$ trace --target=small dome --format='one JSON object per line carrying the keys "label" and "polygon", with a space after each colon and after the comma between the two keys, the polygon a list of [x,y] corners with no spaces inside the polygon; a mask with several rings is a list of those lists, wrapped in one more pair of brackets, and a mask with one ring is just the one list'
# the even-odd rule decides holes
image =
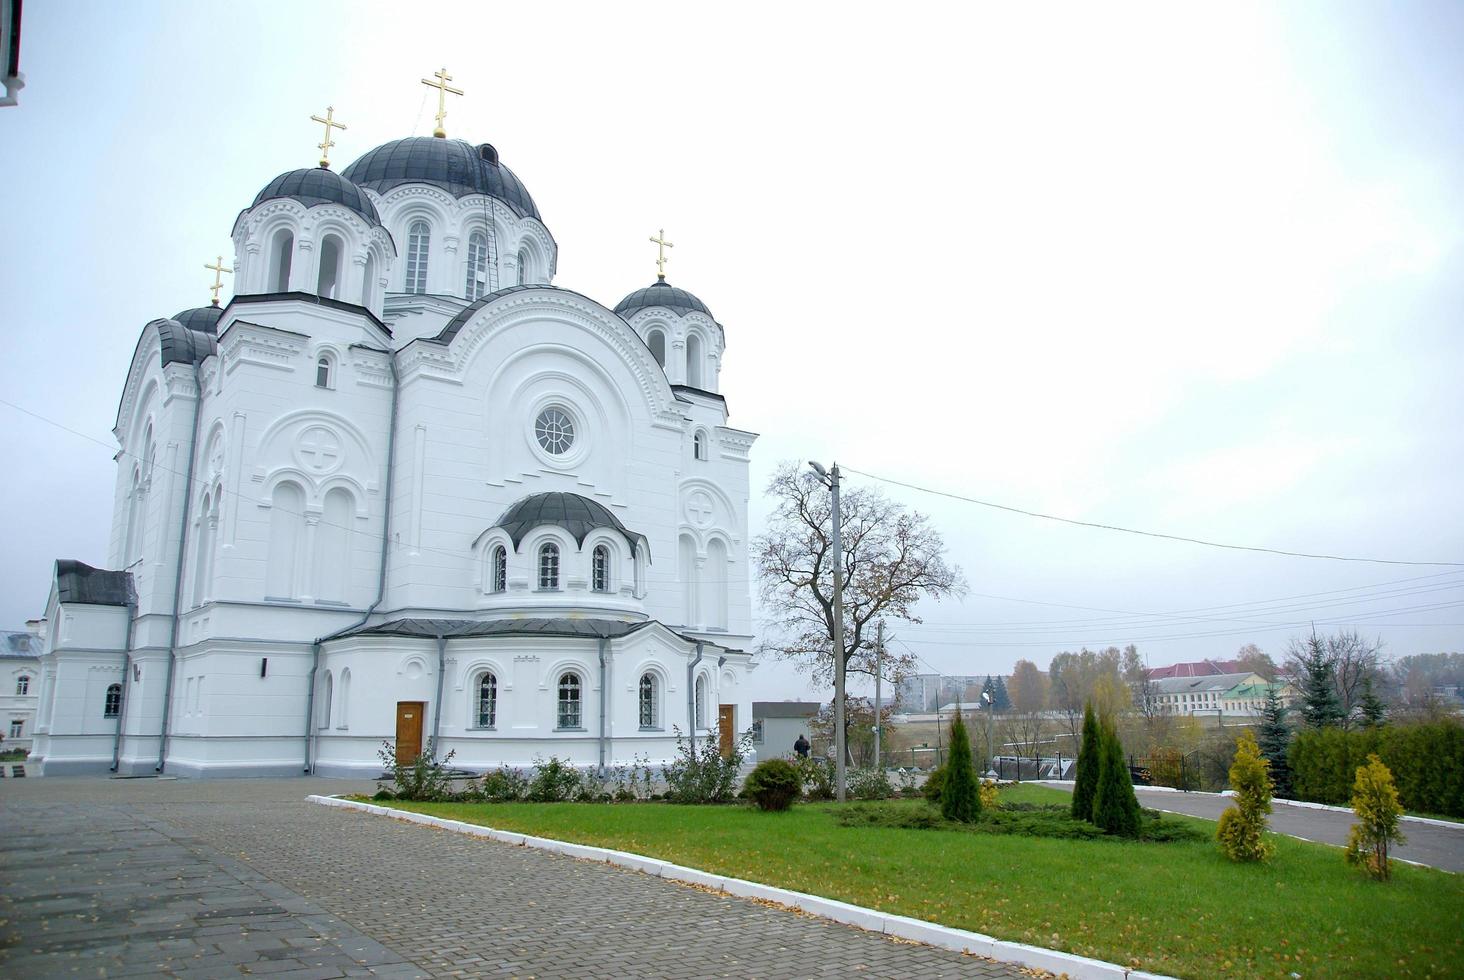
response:
{"label": "small dome", "polygon": [[[217,307],[185,310],[176,317],[154,321],[159,333],[160,343],[160,361],[163,366],[172,363],[195,364],[217,352],[216,332],[218,319],[223,311]],[[213,310],[211,317],[207,310]]]}
{"label": "small dome", "polygon": [[253,207],[272,199],[294,199],[310,207],[326,204],[340,204],[357,213],[369,223],[375,225],[380,225],[379,214],[369,197],[357,186],[343,176],[324,168],[317,167],[292,171],[279,176],[269,183],[254,199]]}
{"label": "small dome", "polygon": [[632,548],[637,551],[647,543],[645,536],[631,531],[604,505],[577,494],[560,492],[545,492],[528,496],[511,505],[493,526],[507,531],[516,550],[529,531],[539,526],[552,525],[560,527],[569,532],[581,547],[590,531],[599,528],[611,528],[623,535]]}
{"label": "small dome", "polygon": [[634,291],[621,300],[614,309],[615,313],[627,319],[644,309],[654,307],[666,308],[679,315],[694,312],[701,313],[715,320],[708,307],[694,295],[660,280],[648,287]]}
{"label": "small dome", "polygon": [[183,326],[193,330],[217,335],[217,326],[223,312],[221,307],[214,305],[189,309],[176,313],[171,319]]}
{"label": "small dome", "polygon": [[474,146],[464,141],[430,137],[410,137],[385,144],[368,152],[343,170],[343,176],[361,186],[383,194],[402,184],[423,183],[439,187],[459,198],[476,194],[491,196],[507,204],[516,214],[542,220],[536,206],[524,185],[508,167],[499,162],[497,151],[489,144]]}

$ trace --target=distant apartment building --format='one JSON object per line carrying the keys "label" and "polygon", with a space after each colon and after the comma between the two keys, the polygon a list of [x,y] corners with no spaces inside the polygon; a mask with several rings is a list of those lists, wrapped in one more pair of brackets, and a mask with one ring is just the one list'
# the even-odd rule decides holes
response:
{"label": "distant apartment building", "polygon": [[961,675],[919,674],[906,677],[896,688],[896,710],[905,713],[921,713],[934,712],[945,703],[969,700],[970,691],[979,691],[988,675]]}

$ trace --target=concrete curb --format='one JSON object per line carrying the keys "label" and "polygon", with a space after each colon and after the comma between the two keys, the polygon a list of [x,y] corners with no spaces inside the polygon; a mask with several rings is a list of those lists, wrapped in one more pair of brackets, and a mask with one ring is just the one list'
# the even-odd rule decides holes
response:
{"label": "concrete curb", "polygon": [[768,901],[859,928],[897,938],[1043,970],[1081,980],[1170,980],[1163,976],[1125,968],[1121,965],[1010,941],[755,882],[713,874],[642,855],[499,830],[479,825],[335,797],[312,795],[306,799],[317,804],[358,811],[579,858],[613,865],[739,897]]}

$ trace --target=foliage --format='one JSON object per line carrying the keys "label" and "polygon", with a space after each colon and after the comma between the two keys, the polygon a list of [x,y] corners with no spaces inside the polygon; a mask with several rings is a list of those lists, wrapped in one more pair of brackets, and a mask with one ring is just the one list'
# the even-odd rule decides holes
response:
{"label": "foliage", "polygon": [[1151,775],[1151,785],[1170,787],[1187,791],[1198,789],[1198,774],[1193,767],[1186,764],[1184,753],[1174,748],[1162,748],[1153,752],[1148,760],[1148,768]]}
{"label": "foliage", "polygon": [[475,795],[486,802],[511,802],[525,799],[529,791],[529,779],[519,770],[505,766],[484,774],[476,789]]}
{"label": "foliage", "polygon": [[978,787],[978,791],[982,812],[992,810],[999,806],[999,788],[997,782],[992,779],[982,779]]}
{"label": "foliage", "polygon": [[1464,818],[1464,724],[1452,720],[1417,724],[1395,723],[1379,728],[1368,728],[1349,732],[1334,728],[1296,733],[1288,757],[1295,798],[1331,804],[1344,804],[1351,794],[1357,768],[1365,763],[1370,754],[1376,753],[1393,774],[1402,805],[1412,811]]}
{"label": "foliage", "polygon": [[974,821],[980,813],[981,802],[977,785],[977,779],[972,763],[970,740],[959,709],[951,722],[950,731],[951,745],[940,802],[942,813],[946,819],[966,823]]}
{"label": "foliage", "polygon": [[1064,715],[1069,734],[1076,739],[1079,735],[1081,722],[1087,703],[1091,701],[1101,717],[1114,717],[1129,706],[1130,692],[1122,677],[1122,652],[1115,646],[1096,652],[1084,648],[1075,653],[1065,651],[1053,657],[1048,670],[1051,685],[1050,706]]}
{"label": "foliage", "polygon": [[1235,803],[1222,813],[1217,832],[1217,838],[1224,853],[1233,861],[1248,862],[1268,860],[1274,853],[1274,846],[1265,839],[1266,817],[1271,811],[1272,786],[1268,773],[1268,766],[1252,734],[1248,732],[1238,741],[1235,761],[1230,768],[1230,782],[1235,794]]}
{"label": "foliage", "polygon": [[776,758],[761,761],[745,779],[742,792],[745,797],[752,799],[762,811],[781,811],[789,809],[801,792],[802,782],[796,767],[788,761]]}
{"label": "foliage", "polygon": [[683,735],[679,728],[674,728],[677,750],[676,758],[661,770],[667,786],[666,798],[671,802],[684,804],[725,803],[734,799],[741,767],[750,749],[752,736],[751,729],[734,739],[730,753],[725,757],[720,753],[718,728],[713,728],[698,745]]}
{"label": "foliage", "polygon": [[428,738],[417,758],[405,763],[398,761],[393,743],[384,739],[378,751],[378,756],[391,778],[392,788],[388,790],[383,784],[378,783],[378,799],[384,792],[389,798],[413,801],[442,801],[452,799],[454,795],[451,783],[452,772],[448,765],[456,753],[451,750],[440,763],[433,757],[432,740]]}
{"label": "foliage", "polygon": [[1383,724],[1386,714],[1386,707],[1380,697],[1375,693],[1373,679],[1369,676],[1364,682],[1358,706],[1361,719],[1366,726],[1375,727]]}
{"label": "foliage", "polygon": [[635,755],[629,766],[614,766],[609,773],[612,799],[617,802],[648,801],[654,793],[654,778],[648,756]]}
{"label": "foliage", "polygon": [[1248,643],[1240,648],[1237,654],[1236,662],[1241,671],[1256,673],[1268,682],[1275,682],[1279,674],[1278,667],[1272,658],[1253,643]]}
{"label": "foliage", "polygon": [[945,783],[947,769],[945,765],[941,765],[930,771],[921,789],[921,793],[926,800],[934,804],[939,804]]}
{"label": "foliage", "polygon": [[[846,744],[853,766],[869,766],[873,764],[875,715],[873,700],[868,698],[848,696],[845,701],[845,722]],[[810,737],[815,743],[832,747],[835,743],[834,705],[832,701],[820,706],[819,713],[810,721]],[[887,736],[896,707],[887,699],[881,707],[880,721]]]}
{"label": "foliage", "polygon": [[1285,719],[1289,711],[1280,698],[1278,690],[1272,686],[1268,691],[1257,729],[1259,750],[1268,763],[1275,796],[1288,799],[1292,792],[1290,769],[1287,758],[1292,733]]}
{"label": "foliage", "polygon": [[1093,823],[1107,833],[1127,837],[1136,837],[1140,829],[1140,809],[1132,784],[1118,735],[1110,723],[1101,723],[1099,765],[1093,803]]}
{"label": "foliage", "polygon": [[801,757],[796,762],[805,795],[811,800],[832,800],[835,795],[835,767],[833,761],[828,759],[816,759],[812,757]]}
{"label": "foliage", "polygon": [[1302,714],[1307,725],[1314,728],[1335,725],[1349,728],[1362,706],[1367,685],[1381,678],[1380,657],[1381,641],[1365,639],[1355,631],[1344,630],[1322,638],[1314,632],[1304,641],[1292,640],[1288,648],[1287,672],[1298,679],[1303,699]]}
{"label": "foliage", "polygon": [[901,797],[910,798],[922,795],[921,787],[917,783],[917,771],[913,769],[900,769],[898,773],[899,784],[898,792]]}
{"label": "foliage", "polygon": [[895,790],[884,771],[870,768],[855,768],[846,772],[846,786],[848,795],[860,800],[873,800],[888,799],[896,795]]}
{"label": "foliage", "polygon": [[1391,773],[1376,754],[1371,754],[1366,765],[1358,768],[1350,803],[1357,816],[1357,823],[1351,828],[1344,858],[1349,864],[1362,867],[1372,877],[1379,880],[1388,880],[1391,872],[1388,854],[1390,843],[1403,843],[1406,839],[1399,828],[1402,809]]}
{"label": "foliage", "polygon": [[537,802],[554,802],[580,799],[584,784],[584,775],[567,760],[561,760],[556,756],[552,756],[546,761],[539,757],[535,757],[535,772],[528,786],[527,799]]}
{"label": "foliage", "polygon": [[1402,657],[1393,666],[1393,674],[1399,687],[1404,704],[1413,712],[1428,715],[1437,714],[1442,706],[1440,693],[1452,690],[1456,696],[1464,695],[1464,654],[1454,653],[1419,654]]}
{"label": "foliage", "polygon": [[1011,701],[1006,686],[1004,678],[1000,676],[993,677],[988,675],[982,688],[982,693],[991,696],[991,704],[994,711],[1000,713],[1011,709]]}
{"label": "foliage", "polygon": [[1089,821],[1093,821],[1093,802],[1096,790],[1098,773],[1101,762],[1101,740],[1098,724],[1091,701],[1085,706],[1081,740],[1076,767],[1074,787],[1071,806],[1071,814],[1074,818]]}
{"label": "foliage", "polygon": [[[901,804],[860,804],[838,810],[834,817],[840,825],[848,827],[875,827],[926,830],[962,830],[985,834],[1016,835],[1064,840],[1096,840],[1111,839],[1100,829],[1085,821],[1073,820],[1064,804],[1018,804],[985,808],[976,822],[968,823],[947,820],[933,807],[912,807]],[[1195,841],[1207,839],[1206,832],[1190,822],[1165,818],[1155,811],[1144,811],[1138,840],[1153,842]]]}
{"label": "foliage", "polygon": [[1301,711],[1305,724],[1315,730],[1340,724],[1344,716],[1340,700],[1336,692],[1336,681],[1333,668],[1327,657],[1325,647],[1320,637],[1313,633],[1307,640],[1304,646],[1296,645],[1291,656],[1292,673],[1300,683],[1302,704]]}
{"label": "foliage", "polygon": [[[875,489],[857,485],[841,487],[841,555],[832,555],[832,504],[830,492],[817,476],[797,462],[784,462],[773,475],[766,490],[774,504],[765,533],[757,538],[753,549],[764,607],[773,621],[760,650],[793,661],[821,681],[831,680],[835,663],[832,595],[834,574],[842,576],[844,650],[838,652],[851,672],[873,674],[875,657],[868,631],[879,618],[920,622],[915,606],[922,600],[961,597],[967,590],[960,568],[946,562],[944,541],[927,517],[891,501]],[[897,680],[914,669],[913,654],[886,650],[884,669]]]}

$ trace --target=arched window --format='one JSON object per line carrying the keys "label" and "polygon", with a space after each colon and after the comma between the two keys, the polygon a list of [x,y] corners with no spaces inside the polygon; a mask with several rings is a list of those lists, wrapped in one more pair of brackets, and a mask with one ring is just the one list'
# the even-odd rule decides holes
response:
{"label": "arched window", "polygon": [[689,535],[683,534],[678,538],[678,572],[682,588],[682,625],[693,627],[699,625],[697,614],[697,605],[700,571],[696,563],[696,544]]}
{"label": "arched window", "polygon": [[557,590],[559,586],[559,551],[558,546],[552,543],[547,543],[539,549],[539,590]]}
{"label": "arched window", "polygon": [[470,236],[467,254],[467,265],[465,295],[470,302],[481,298],[487,290],[488,238],[483,232],[475,232]]}
{"label": "arched window", "polygon": [[282,482],[274,489],[271,500],[269,552],[267,562],[265,598],[291,599],[297,596],[296,571],[304,534],[304,494],[299,485],[292,482]]}
{"label": "arched window", "polygon": [[333,367],[332,359],[329,354],[322,354],[317,358],[315,386],[319,388],[329,389],[333,387],[332,371]]}
{"label": "arched window", "polygon": [[558,697],[557,728],[562,729],[582,729],[582,720],[581,682],[578,674],[567,672],[560,676],[558,684]]}
{"label": "arched window", "polygon": [[706,677],[704,675],[697,678],[695,685],[694,708],[694,724],[699,729],[704,729],[708,727],[706,717],[706,706],[707,694]]}
{"label": "arched window", "polygon": [[640,679],[639,686],[639,727],[644,730],[658,728],[658,703],[656,677],[650,673],[644,673]]}
{"label": "arched window", "polygon": [[506,549],[503,545],[499,545],[493,549],[491,560],[491,592],[501,593],[506,591],[507,570]]}
{"label": "arched window", "polygon": [[496,724],[496,711],[497,685],[496,676],[490,672],[485,672],[478,680],[477,691],[476,726],[482,728],[493,728]]}
{"label": "arched window", "polygon": [[596,592],[606,593],[610,591],[610,555],[609,548],[604,545],[599,545],[594,548],[592,559],[592,589]]}
{"label": "arched window", "polygon": [[686,343],[687,370],[686,377],[686,384],[692,387],[699,388],[703,387],[702,374],[702,343],[699,335],[693,333],[688,335]]}
{"label": "arched window", "polygon": [[361,297],[361,305],[370,308],[372,304],[375,282],[375,268],[374,256],[368,253],[365,263]]}
{"label": "arched window", "polygon": [[328,670],[324,676],[322,691],[321,711],[319,717],[319,728],[324,729],[329,727],[333,703],[333,676]]}
{"label": "arched window", "polygon": [[726,547],[722,540],[715,538],[707,544],[707,561],[703,576],[705,599],[701,608],[704,624],[707,628],[725,630],[728,625],[728,555]]}
{"label": "arched window", "polygon": [[426,221],[418,220],[411,224],[408,235],[408,257],[404,292],[420,294],[426,292],[428,259],[430,243],[430,230]]}
{"label": "arched window", "polygon": [[120,716],[122,696],[122,688],[120,684],[112,684],[106,688],[104,704],[104,718],[116,718]]}
{"label": "arched window", "polygon": [[349,667],[342,670],[338,702],[336,727],[343,730],[348,729],[349,717],[351,673]]}
{"label": "arched window", "polygon": [[195,607],[203,603],[211,583],[213,548],[213,535],[216,516],[213,512],[211,495],[206,493],[202,501],[195,532],[196,536],[194,563],[193,603]]}
{"label": "arched window", "polygon": [[275,234],[271,251],[271,272],[268,287],[275,292],[284,292],[289,290],[290,277],[294,248],[293,234],[287,229],[282,229]]}
{"label": "arched window", "polygon": [[340,279],[340,270],[343,247],[340,238],[334,235],[325,235],[321,244],[317,285],[317,295],[327,298],[336,298]]}
{"label": "arched window", "polygon": [[659,365],[664,368],[666,363],[666,344],[664,332],[658,330],[651,330],[647,338],[647,345]]}
{"label": "arched window", "polygon": [[517,282],[520,286],[529,283],[529,255],[527,249],[522,249],[518,252],[517,261]]}
{"label": "arched window", "polygon": [[321,518],[315,532],[315,558],[312,564],[314,581],[310,595],[317,600],[343,602],[348,599],[351,562],[351,523],[355,516],[355,502],[349,491],[337,486],[328,491],[323,498]]}
{"label": "arched window", "polygon": [[122,562],[124,566],[129,565],[137,559],[142,545],[141,525],[143,509],[143,495],[140,471],[134,469],[129,496],[128,524],[126,532]]}
{"label": "arched window", "polygon": [[16,688],[16,696],[23,696],[28,694],[30,682],[30,677],[27,675],[22,675],[17,679]]}
{"label": "arched window", "polygon": [[704,461],[708,459],[707,433],[699,429],[695,434],[693,439],[694,457],[697,460]]}

